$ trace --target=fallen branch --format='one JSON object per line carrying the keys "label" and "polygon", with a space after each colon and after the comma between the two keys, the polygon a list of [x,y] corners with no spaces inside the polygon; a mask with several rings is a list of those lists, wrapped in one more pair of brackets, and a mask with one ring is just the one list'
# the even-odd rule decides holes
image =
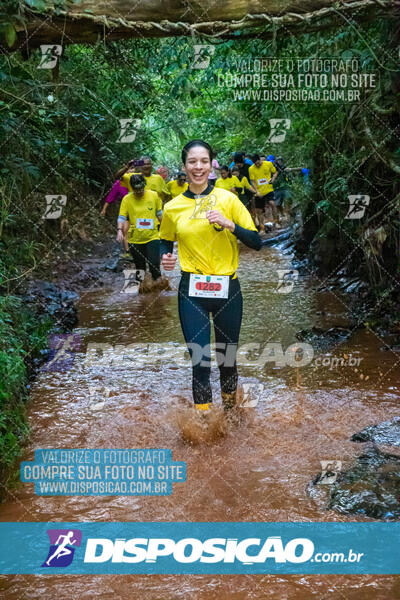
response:
{"label": "fallen branch", "polygon": [[[335,3],[331,6],[320,8],[314,11],[302,13],[290,12],[278,15],[271,13],[245,14],[240,20],[220,21],[204,21],[188,22],[179,20],[173,21],[166,19],[160,21],[146,20],[132,20],[118,16],[61,10],[40,12],[31,10],[25,11],[32,16],[27,23],[28,34],[30,46],[34,46],[37,40],[45,40],[50,43],[59,39],[62,31],[65,43],[98,41],[98,35],[111,40],[126,37],[160,37],[186,35],[198,35],[214,38],[237,37],[236,33],[242,31],[241,37],[256,35],[245,30],[259,30],[262,36],[274,37],[277,33],[282,35],[293,29],[301,29],[305,32],[325,27],[329,24],[337,23],[341,15],[357,14],[357,20],[384,13],[390,13],[398,4],[398,0],[355,0],[348,2]],[[20,39],[23,35],[23,26],[16,26]],[[88,31],[87,24],[92,26]]]}

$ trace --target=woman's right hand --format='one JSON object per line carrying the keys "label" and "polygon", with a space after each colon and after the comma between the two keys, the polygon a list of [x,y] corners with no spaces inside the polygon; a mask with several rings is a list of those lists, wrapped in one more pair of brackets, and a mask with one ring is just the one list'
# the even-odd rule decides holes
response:
{"label": "woman's right hand", "polygon": [[122,243],[124,239],[124,235],[122,230],[120,229],[118,229],[118,231],[116,239],[117,242]]}
{"label": "woman's right hand", "polygon": [[166,253],[168,254],[163,254],[161,258],[161,263],[165,270],[169,271],[174,269],[175,267],[176,262],[177,258],[176,256],[170,253]]}

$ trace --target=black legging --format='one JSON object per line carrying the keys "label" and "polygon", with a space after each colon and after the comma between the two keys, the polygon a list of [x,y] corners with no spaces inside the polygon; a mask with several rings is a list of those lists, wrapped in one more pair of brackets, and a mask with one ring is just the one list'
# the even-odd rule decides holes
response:
{"label": "black legging", "polygon": [[129,248],[137,270],[141,270],[146,271],[146,261],[148,262],[151,275],[152,275],[153,280],[157,279],[161,276],[160,267],[160,241],[157,239],[144,244],[129,244]]}
{"label": "black legging", "polygon": [[189,283],[189,273],[183,273],[178,292],[178,303],[180,320],[184,336],[192,359],[193,377],[192,384],[194,401],[197,405],[212,402],[212,395],[210,381],[211,366],[210,345],[210,312],[213,317],[215,336],[217,361],[220,373],[221,391],[225,393],[232,393],[236,391],[238,378],[236,362],[236,356],[242,317],[242,295],[238,279],[230,279],[229,288],[229,294],[227,299],[196,298],[188,295]]}

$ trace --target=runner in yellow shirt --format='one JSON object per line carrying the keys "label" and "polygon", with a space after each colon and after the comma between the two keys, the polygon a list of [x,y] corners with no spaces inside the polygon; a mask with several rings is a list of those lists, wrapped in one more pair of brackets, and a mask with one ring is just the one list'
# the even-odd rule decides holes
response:
{"label": "runner in yellow shirt", "polygon": [[249,169],[250,182],[256,190],[255,208],[259,223],[260,228],[263,229],[265,218],[265,208],[267,204],[271,207],[274,222],[278,221],[277,211],[274,199],[273,184],[278,174],[276,169],[272,162],[268,161],[262,161],[260,155],[254,155],[254,164]]}
{"label": "runner in yellow shirt", "polygon": [[217,179],[215,183],[215,187],[224,189],[230,191],[238,196],[241,189],[240,182],[237,177],[233,177],[228,166],[225,165],[220,168],[221,177]]}
{"label": "runner in yellow shirt", "polygon": [[188,187],[188,183],[186,181],[186,174],[182,171],[178,173],[176,180],[171,180],[167,185],[170,195],[174,198],[185,191]]}
{"label": "runner in yellow shirt", "polygon": [[160,175],[156,173],[152,173],[153,167],[151,158],[147,156],[141,157],[142,165],[141,170],[146,180],[146,188],[151,190],[157,192],[160,198],[163,202],[167,201],[170,197],[169,191],[166,183],[164,179]]}
{"label": "runner in yellow shirt", "polygon": [[[146,156],[142,156],[139,161],[135,161],[140,165],[140,172],[144,175],[146,183],[146,189],[157,192],[163,203],[170,198],[170,193],[164,179],[158,173],[152,173],[153,166],[151,158]],[[125,187],[130,191],[132,191],[129,180],[129,174],[125,174],[121,180],[121,185]]]}
{"label": "runner in yellow shirt", "polygon": [[253,187],[249,182],[246,176],[241,176],[239,167],[235,167],[231,170],[232,176],[237,178],[240,184],[239,198],[251,213],[251,201],[256,191]]}
{"label": "runner in yellow shirt", "polygon": [[129,181],[132,192],[125,195],[121,203],[118,221],[117,241],[122,242],[129,222],[128,239],[129,248],[137,270],[146,271],[146,261],[154,281],[160,277],[160,246],[158,226],[162,216],[162,203],[157,193],[145,188],[146,182],[143,175],[135,173],[131,176]]}
{"label": "runner in yellow shirt", "polygon": [[238,378],[236,356],[242,317],[242,298],[239,281],[236,275],[239,256],[237,239],[253,249],[260,250],[262,243],[250,214],[236,195],[231,192],[208,183],[213,152],[209,144],[201,140],[194,140],[185,145],[182,151],[182,159],[190,184],[187,190],[166,204],[160,229],[162,265],[167,270],[173,270],[177,259],[173,254],[173,243],[177,241],[180,266],[182,273],[178,294],[179,317],[192,362],[192,389],[196,408],[207,411],[212,401],[210,380],[211,364],[210,337],[210,312],[213,317],[214,328],[223,404],[227,410],[235,405]]}

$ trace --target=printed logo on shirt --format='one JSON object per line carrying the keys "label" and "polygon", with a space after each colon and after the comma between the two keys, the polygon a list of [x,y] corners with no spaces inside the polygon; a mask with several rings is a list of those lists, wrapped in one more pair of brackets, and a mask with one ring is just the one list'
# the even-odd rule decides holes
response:
{"label": "printed logo on shirt", "polygon": [[216,197],[213,193],[212,195],[199,198],[195,198],[196,205],[193,213],[190,219],[206,219],[206,212],[215,209],[216,205]]}

